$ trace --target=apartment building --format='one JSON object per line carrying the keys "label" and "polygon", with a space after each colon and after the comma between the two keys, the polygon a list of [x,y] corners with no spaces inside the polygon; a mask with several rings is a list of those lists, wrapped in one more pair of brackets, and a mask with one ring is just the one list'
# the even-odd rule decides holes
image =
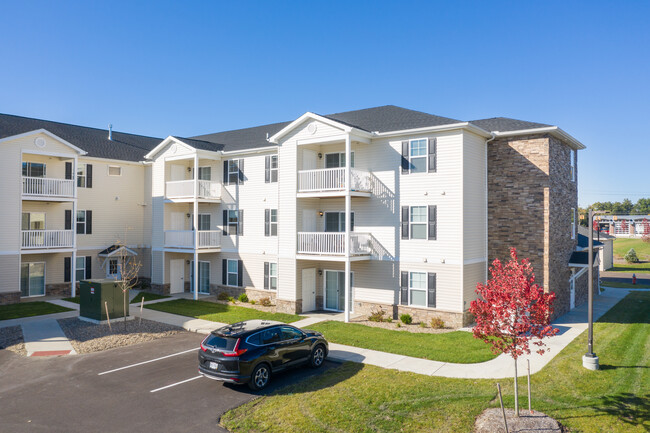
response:
{"label": "apartment building", "polygon": [[303,312],[321,309],[365,314],[380,307],[395,316],[408,311],[419,321],[438,316],[453,326],[469,323],[468,308],[477,282],[485,281],[490,260],[506,257],[509,246],[518,247],[521,257],[531,257],[539,283],[558,294],[557,312],[565,312],[583,298],[575,266],[571,261],[576,249],[577,151],[585,147],[558,127],[504,118],[462,121],[392,106],[385,106],[328,115],[307,113],[293,121],[187,138],[168,136],[165,140],[4,115],[0,116],[0,142],[8,204],[0,211],[7,223],[2,229],[0,267],[6,276],[0,284],[0,300],[15,303],[20,297],[71,292],[79,279],[119,275],[119,265],[111,254],[118,243],[143,262],[142,277],[150,279],[152,288],[164,294],[195,290],[195,294],[246,293],[253,299],[272,297],[279,311]]}

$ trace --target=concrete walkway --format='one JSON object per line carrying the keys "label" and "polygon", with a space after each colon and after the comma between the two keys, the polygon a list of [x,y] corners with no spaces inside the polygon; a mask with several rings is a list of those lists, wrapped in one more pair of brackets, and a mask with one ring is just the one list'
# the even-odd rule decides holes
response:
{"label": "concrete walkway", "polygon": [[76,353],[72,346],[60,327],[56,319],[52,318],[41,318],[41,320],[27,322],[22,324],[23,337],[27,356],[52,356],[74,354]]}

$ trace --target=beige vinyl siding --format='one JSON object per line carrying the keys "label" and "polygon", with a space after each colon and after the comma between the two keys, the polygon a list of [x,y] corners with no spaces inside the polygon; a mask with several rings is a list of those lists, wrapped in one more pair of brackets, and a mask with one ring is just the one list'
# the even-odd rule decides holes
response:
{"label": "beige vinyl siding", "polygon": [[[19,143],[12,141],[0,143],[2,151],[2,158],[0,158],[0,185],[2,185],[2,193],[3,203],[0,207],[0,221],[2,221],[2,235],[0,235],[0,251],[4,254],[13,252],[16,253],[20,250],[21,240],[20,235],[21,221],[20,208],[21,210],[22,179],[21,156]],[[7,291],[16,291],[15,287],[9,287]],[[0,282],[0,287],[4,286],[4,282]]]}
{"label": "beige vinyl siding", "polygon": [[432,263],[406,263],[402,262],[400,265],[400,271],[419,272],[431,272],[436,273],[436,309],[448,311],[462,311],[461,307],[463,298],[462,287],[460,278],[462,274],[463,267],[459,265]]}
{"label": "beige vinyl siding", "polygon": [[[49,253],[45,254],[23,254],[21,258],[21,263],[26,263],[45,262],[45,277],[46,285],[55,284],[60,284],[64,283],[64,257],[71,257],[71,253]],[[46,289],[46,295],[48,294]]]}
{"label": "beige vinyl siding", "polygon": [[20,256],[16,254],[14,255],[0,255],[0,275],[2,275],[0,282],[0,293],[15,292],[20,292]]}
{"label": "beige vinyl siding", "polygon": [[[253,288],[259,290],[264,290],[264,262],[278,263],[277,257],[272,255],[222,253],[215,256],[212,266],[216,272],[211,280],[211,284],[222,285],[222,259],[237,260],[242,260],[243,272],[243,278],[242,282],[244,288]],[[278,273],[282,272],[279,265]]]}
{"label": "beige vinyl siding", "polygon": [[[48,203],[37,201],[23,201],[22,206],[22,213],[45,213],[46,219],[46,230],[65,230],[65,211],[68,210],[72,211],[73,206],[71,202],[46,202]],[[74,219],[73,217],[71,230],[75,230]],[[21,222],[21,229],[22,227],[22,220]]]}
{"label": "beige vinyl siding", "polygon": [[[341,129],[313,119],[307,119],[290,132],[280,139],[283,144],[302,140],[314,140],[343,134],[345,132]],[[309,125],[313,124],[316,128],[316,132],[312,134],[309,130]]]}
{"label": "beige vinyl siding", "polygon": [[[66,144],[44,133],[38,133],[36,134],[24,136],[11,141],[13,143],[18,144],[23,152],[38,154],[48,153],[51,154],[61,154],[70,155],[71,159],[75,155],[76,151]],[[44,138],[46,144],[43,148],[36,146],[35,141],[38,138]],[[64,177],[62,174],[60,178]],[[53,176],[48,176],[49,177],[55,177]]]}
{"label": "beige vinyl siding", "polygon": [[486,146],[485,139],[469,132],[464,132],[463,161],[463,207],[463,260],[487,259],[486,249],[487,245],[486,220],[487,193],[486,176]]}
{"label": "beige vinyl siding", "polygon": [[485,283],[486,271],[487,262],[482,262],[480,263],[476,263],[464,265],[463,270],[463,303],[464,311],[468,310],[471,302],[477,298],[475,291],[477,283]]}

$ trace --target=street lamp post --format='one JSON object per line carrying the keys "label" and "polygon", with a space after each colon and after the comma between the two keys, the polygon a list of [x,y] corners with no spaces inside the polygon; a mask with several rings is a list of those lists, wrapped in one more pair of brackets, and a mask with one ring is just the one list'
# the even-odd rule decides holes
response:
{"label": "street lamp post", "polygon": [[593,266],[593,218],[595,214],[609,213],[605,211],[595,211],[590,208],[588,219],[589,219],[588,244],[588,345],[587,352],[583,357],[583,367],[592,370],[599,370],[599,359],[593,350]]}

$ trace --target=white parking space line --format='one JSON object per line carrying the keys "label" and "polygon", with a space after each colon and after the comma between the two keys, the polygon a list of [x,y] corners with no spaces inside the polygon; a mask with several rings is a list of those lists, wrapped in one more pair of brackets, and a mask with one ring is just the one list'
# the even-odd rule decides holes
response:
{"label": "white parking space line", "polygon": [[134,364],[129,365],[104,372],[98,373],[98,375],[103,375],[111,373],[130,368],[146,364],[160,360],[172,357],[191,352],[196,352],[199,347],[168,355],[154,359]]}
{"label": "white parking space line", "polygon": [[202,377],[200,374],[199,376],[198,376],[188,379],[175,383],[159,388],[150,391],[150,393],[152,393],[156,392],[169,388],[185,383],[198,379]]}

